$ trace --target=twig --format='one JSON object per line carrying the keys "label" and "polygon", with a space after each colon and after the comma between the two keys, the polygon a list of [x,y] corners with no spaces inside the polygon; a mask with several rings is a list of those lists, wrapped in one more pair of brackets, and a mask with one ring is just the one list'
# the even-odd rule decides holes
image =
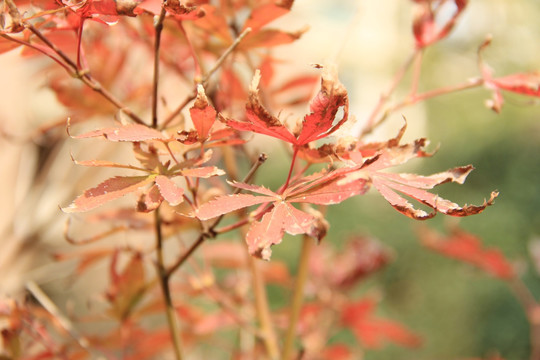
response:
{"label": "twig", "polygon": [[155,219],[156,242],[157,262],[157,269],[166,309],[166,315],[170,333],[173,344],[176,360],[182,360],[182,355],[180,339],[180,332],[174,306],[172,300],[169,282],[170,277],[165,267],[163,249],[162,220],[160,214],[160,208],[158,208],[154,211]]}
{"label": "twig", "polygon": [[[251,30],[251,28],[248,28],[243,31],[227,49],[216,62],[206,75],[201,79],[200,84],[206,87],[209,79],[222,64],[229,54],[233,52],[235,48],[239,45],[241,41]],[[169,123],[173,121],[175,117],[179,115],[183,109],[188,103],[196,98],[197,94],[196,87],[189,96],[188,95],[172,113],[166,118],[160,128],[165,128]]]}
{"label": "twig", "polygon": [[[183,264],[202,243],[208,238],[213,238],[218,233],[214,230],[224,217],[223,215],[218,217],[207,230],[200,234],[198,238],[182,256],[171,266],[167,272],[167,276],[171,276],[175,271],[183,265]],[[267,154],[261,153],[256,161],[243,180],[243,182],[249,182],[253,177],[258,169],[267,159]],[[241,189],[237,187],[233,193],[235,194],[240,193]]]}
{"label": "twig", "polygon": [[58,322],[77,343],[85,350],[92,355],[96,357],[96,350],[91,348],[89,341],[78,332],[68,318],[62,314],[58,308],[52,301],[41,289],[34,281],[30,281],[25,284],[26,288],[39,303],[52,315],[53,315]]}
{"label": "twig", "polygon": [[[65,62],[67,66],[73,68],[70,72],[65,65],[63,67],[73,76],[81,80],[94,91],[98,93],[111,103],[118,109],[123,112],[135,122],[141,124],[145,124],[145,122],[130,109],[111,93],[106,89],[86,71],[79,69],[76,63],[71,60],[67,55],[48,39],[36,28],[31,24],[25,22],[25,27],[27,28],[60,57]],[[47,55],[52,58],[48,53]]]}
{"label": "twig", "polygon": [[155,30],[154,57],[153,79],[152,100],[152,127],[157,129],[157,107],[158,95],[159,73],[159,58],[161,39],[161,35],[163,28],[163,23],[166,14],[166,10],[164,6],[162,6],[160,14],[154,26]]}
{"label": "twig", "polygon": [[297,326],[304,298],[304,290],[308,274],[309,257],[311,253],[311,249],[314,241],[308,236],[304,235],[303,238],[302,246],[298,271],[295,284],[293,297],[290,309],[289,322],[281,359],[286,360],[290,358],[293,351],[296,334]]}
{"label": "twig", "polygon": [[[271,318],[265,284],[263,277],[257,265],[257,259],[250,255],[246,248],[246,255],[251,270],[252,278],[252,283],[255,299],[255,305],[260,327],[260,330],[263,336],[262,339],[268,355],[269,359],[273,360],[277,360],[279,356],[279,349],[275,330]],[[248,245],[244,242],[245,248]]]}
{"label": "twig", "polygon": [[417,55],[421,50],[416,49],[413,53],[404,63],[400,68],[394,77],[390,86],[388,90],[381,94],[378,102],[368,118],[364,127],[362,131],[361,136],[372,132],[376,126],[378,126],[382,121],[376,121],[377,116],[383,107],[397,87],[412,64]]}

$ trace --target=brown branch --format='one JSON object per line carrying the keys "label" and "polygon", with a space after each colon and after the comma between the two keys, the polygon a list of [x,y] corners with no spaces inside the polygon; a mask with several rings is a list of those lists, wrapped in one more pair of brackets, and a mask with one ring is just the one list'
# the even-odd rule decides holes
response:
{"label": "brown branch", "polygon": [[161,11],[157,20],[154,25],[155,31],[154,56],[153,78],[152,99],[152,103],[151,107],[152,113],[152,127],[157,129],[157,109],[158,95],[159,73],[160,54],[161,35],[163,28],[163,24],[166,14],[166,10],[164,6],[162,6]]}
{"label": "brown branch", "polygon": [[175,354],[176,360],[182,360],[182,355],[180,339],[180,333],[179,326],[174,307],[171,294],[169,282],[170,277],[166,269],[164,261],[162,226],[162,221],[159,207],[154,211],[155,219],[156,242],[157,262],[157,269],[166,309],[166,315]]}

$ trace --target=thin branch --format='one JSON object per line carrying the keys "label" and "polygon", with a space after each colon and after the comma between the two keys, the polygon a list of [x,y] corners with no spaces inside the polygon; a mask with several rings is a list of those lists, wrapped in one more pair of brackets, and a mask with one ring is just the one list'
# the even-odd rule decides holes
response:
{"label": "thin branch", "polygon": [[26,283],[26,288],[39,303],[57,320],[60,325],[82,348],[92,355],[96,357],[96,350],[91,348],[89,341],[78,332],[68,318],[62,314],[58,308],[52,301],[41,289],[35,282],[31,281]]}
{"label": "thin branch", "polygon": [[304,297],[304,291],[308,273],[309,258],[313,244],[313,239],[305,235],[303,239],[299,265],[296,280],[292,302],[290,307],[289,324],[286,335],[281,359],[289,359],[293,353],[294,347],[294,343],[296,336],[296,332]]}
{"label": "thin branch", "polygon": [[[260,328],[263,336],[263,343],[266,349],[269,359],[276,360],[279,358],[279,349],[275,330],[271,318],[265,283],[257,263],[258,259],[257,259],[250,255],[246,248],[246,255],[251,270],[252,278],[252,283],[255,299],[255,305]],[[247,245],[244,241],[244,244],[247,248]]]}
{"label": "thin branch", "polygon": [[141,124],[145,124],[145,122],[130,109],[111,93],[106,89],[86,71],[80,70],[75,62],[70,59],[67,55],[48,39],[36,28],[31,24],[25,22],[25,27],[27,28],[58,55],[68,66],[72,68],[71,72],[64,65],[63,67],[73,76],[77,77],[93,90],[98,93],[111,103],[118,109],[123,112],[135,122]]}
{"label": "thin branch", "polygon": [[[201,79],[200,83],[206,87],[209,79],[222,64],[224,61],[234,50],[240,43],[245,36],[251,31],[251,27],[244,30],[221,56],[214,65],[205,76]],[[167,127],[169,123],[173,121],[175,117],[179,115],[184,108],[188,103],[196,98],[197,94],[196,87],[189,96],[187,96],[180,104],[165,120],[161,126],[161,128]]]}
{"label": "thin branch", "polygon": [[[219,223],[220,223],[224,216],[222,215],[216,219],[208,229],[201,234],[198,238],[182,256],[171,266],[167,272],[167,276],[171,276],[175,271],[183,265],[183,264],[193,253],[207,238],[211,238],[215,237],[218,232],[215,229]],[[267,159],[267,154],[261,153],[256,161],[245,177],[242,182],[249,182],[253,177],[258,169]],[[238,194],[241,190],[240,188],[236,188],[233,194]],[[246,225],[248,221],[247,221],[241,225]]]}
{"label": "thin branch", "polygon": [[409,106],[428,99],[456,92],[473,88],[480,86],[484,84],[484,80],[482,78],[478,78],[471,81],[456,85],[444,87],[436,89],[412,96],[405,99],[405,100],[390,107],[387,112],[390,113],[400,109],[406,106]]}
{"label": "thin branch", "polygon": [[413,53],[403,64],[395,75],[389,88],[387,91],[381,94],[378,102],[368,118],[364,127],[361,134],[362,136],[366,134],[371,133],[376,126],[380,124],[380,121],[376,122],[377,117],[384,105],[388,100],[397,87],[412,64],[417,55],[421,50],[415,49]]}
{"label": "thin branch", "polygon": [[361,137],[369,133],[387,119],[390,114],[400,109],[417,103],[432,98],[452,93],[477,87],[484,84],[484,80],[480,78],[468,82],[457,85],[440,88],[411,96],[409,96],[402,101],[390,106],[378,120],[369,128],[365,128],[360,135]]}
{"label": "thin branch", "polygon": [[164,6],[162,6],[160,14],[155,24],[154,23],[155,31],[154,56],[153,78],[152,101],[152,127],[157,129],[157,109],[158,95],[159,73],[159,58],[161,39],[161,35],[163,28],[163,23],[166,14],[166,10]]}
{"label": "thin branch", "polygon": [[154,211],[155,219],[156,242],[157,262],[157,269],[166,309],[166,315],[176,359],[181,360],[182,359],[182,355],[180,339],[180,332],[174,306],[172,300],[169,282],[169,275],[165,267],[163,249],[162,221],[159,207]]}

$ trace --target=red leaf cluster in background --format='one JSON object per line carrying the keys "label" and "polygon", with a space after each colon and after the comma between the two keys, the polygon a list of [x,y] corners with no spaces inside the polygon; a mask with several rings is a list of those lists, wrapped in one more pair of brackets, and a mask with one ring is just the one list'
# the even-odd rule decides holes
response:
{"label": "red leaf cluster in background", "polygon": [[456,259],[473,265],[495,277],[505,280],[513,279],[516,275],[515,269],[511,264],[504,256],[500,250],[493,248],[484,248],[481,239],[476,236],[457,227],[451,229],[451,233],[445,236],[427,228],[422,227],[419,232],[420,238],[423,244],[428,248],[448,257]]}

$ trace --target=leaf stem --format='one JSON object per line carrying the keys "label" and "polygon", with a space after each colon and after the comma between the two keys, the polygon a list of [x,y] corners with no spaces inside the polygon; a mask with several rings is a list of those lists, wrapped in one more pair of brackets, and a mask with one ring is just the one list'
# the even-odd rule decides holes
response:
{"label": "leaf stem", "polygon": [[[209,79],[219,68],[227,57],[229,56],[240,43],[243,38],[250,32],[251,32],[251,28],[248,28],[243,31],[219,58],[214,65],[204,77],[200,80],[200,84],[206,87]],[[183,109],[188,103],[196,98],[197,94],[196,87],[189,96],[188,95],[172,113],[166,118],[160,128],[165,128],[169,123],[173,121],[175,117],[179,115]]]}
{"label": "leaf stem", "polygon": [[288,185],[289,185],[293,170],[294,170],[295,161],[297,157],[298,151],[298,146],[297,148],[295,145],[294,150],[292,157],[291,163],[288,174],[287,179],[285,183],[281,189],[281,193],[287,189]]}
{"label": "leaf stem", "polygon": [[412,64],[415,59],[421,51],[420,49],[416,49],[413,53],[403,64],[396,73],[388,90],[380,95],[379,100],[375,107],[368,118],[364,127],[362,131],[361,136],[370,133],[374,130],[376,126],[380,124],[380,121],[376,121],[378,115],[382,109],[384,105],[388,100],[397,87]]}
{"label": "leaf stem", "polygon": [[[262,340],[268,355],[271,360],[277,360],[279,357],[279,349],[275,330],[271,318],[266,290],[265,283],[257,263],[259,260],[250,255],[246,248],[246,255],[251,270],[252,278],[252,283],[255,299],[255,303],[256,311],[262,335]],[[244,241],[244,244],[247,248],[247,245]]]}
{"label": "leaf stem", "polygon": [[172,300],[170,288],[169,284],[170,274],[167,272],[164,261],[162,226],[162,220],[160,214],[160,208],[158,207],[154,212],[156,239],[157,265],[158,274],[165,304],[166,310],[166,315],[176,360],[182,360],[181,342],[179,326]]}
{"label": "leaf stem", "polygon": [[304,291],[309,269],[309,259],[314,240],[304,234],[302,245],[297,276],[296,279],[292,301],[290,309],[289,322],[286,335],[281,360],[289,360],[293,352],[295,337],[296,339],[297,326],[304,298]]}

